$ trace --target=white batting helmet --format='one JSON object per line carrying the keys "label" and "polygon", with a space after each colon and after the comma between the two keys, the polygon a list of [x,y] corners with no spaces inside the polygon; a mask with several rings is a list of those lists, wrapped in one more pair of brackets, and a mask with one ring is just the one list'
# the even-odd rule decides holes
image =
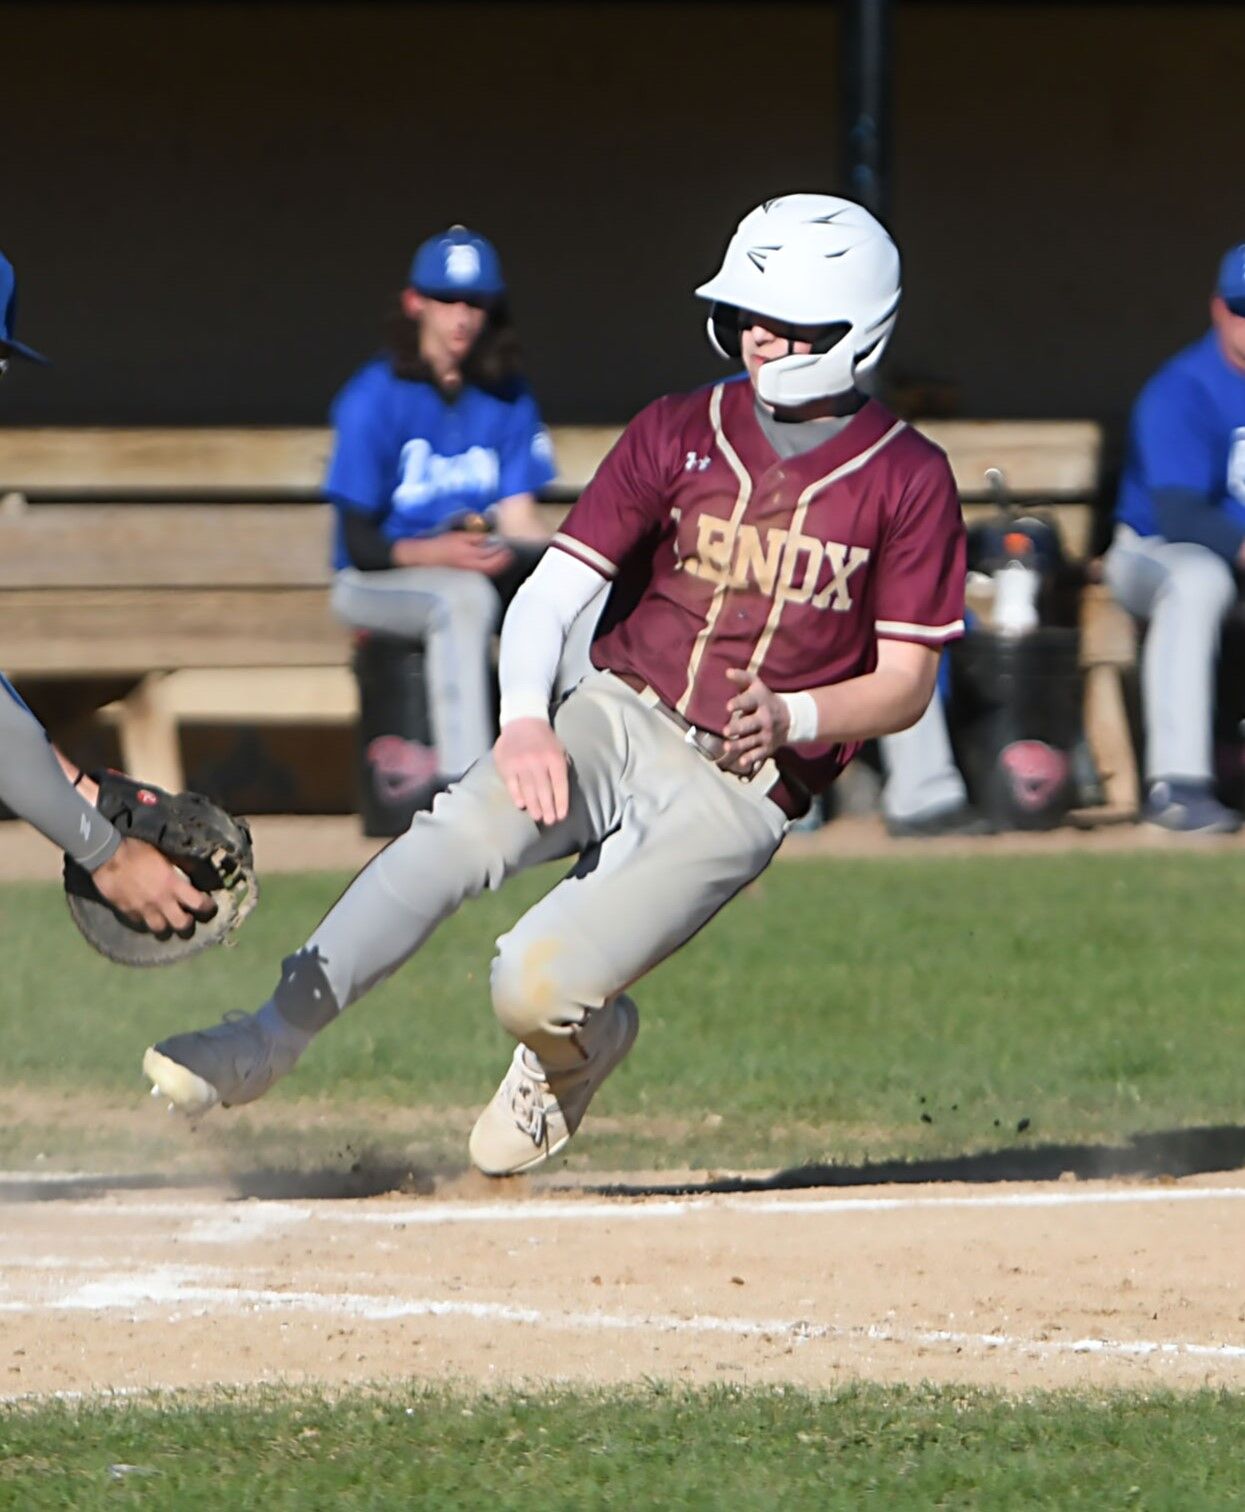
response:
{"label": "white batting helmet", "polygon": [[787,324],[832,327],[808,355],[792,355],[767,362],[756,379],[760,399],[776,407],[793,407],[850,390],[880,359],[895,322],[901,292],[899,252],[888,233],[868,211],[854,202],[823,194],[798,193],[766,201],[743,218],[729,244],[720,271],[695,294],[713,302],[708,321],[709,340],[722,355],[735,359],[740,357],[739,311],[752,312]]}

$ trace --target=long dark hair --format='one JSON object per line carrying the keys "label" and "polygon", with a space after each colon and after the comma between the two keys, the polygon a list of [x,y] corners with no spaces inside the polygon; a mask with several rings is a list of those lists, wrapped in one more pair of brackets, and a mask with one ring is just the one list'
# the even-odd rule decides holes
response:
{"label": "long dark hair", "polygon": [[[519,344],[507,303],[503,298],[490,306],[486,323],[462,365],[463,382],[499,397],[510,397],[522,383],[521,358]],[[399,294],[385,318],[384,342],[394,376],[413,381],[423,381],[442,387],[420,350],[420,321],[406,314]],[[449,396],[458,390],[444,391]]]}

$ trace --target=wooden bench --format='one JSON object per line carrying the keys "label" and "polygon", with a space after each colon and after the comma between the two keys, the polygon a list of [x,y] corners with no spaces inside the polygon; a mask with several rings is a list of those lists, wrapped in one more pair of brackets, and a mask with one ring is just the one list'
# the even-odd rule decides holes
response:
{"label": "wooden bench", "polygon": [[1103,582],[1091,579],[1081,590],[1079,612],[1080,635],[1079,656],[1085,677],[1084,704],[1085,731],[1097,769],[1102,777],[1107,802],[1101,818],[1133,819],[1139,813],[1141,785],[1124,687],[1124,675],[1136,665],[1138,637],[1134,619],[1115,601]]}
{"label": "wooden bench", "polygon": [[[177,726],[184,722],[343,721],[358,717],[348,633],[328,611],[330,512],[320,493],[332,436],[322,427],[286,428],[37,428],[0,430],[0,666],[20,685],[72,684],[84,708],[104,704],[117,725],[124,765],[168,787],[183,785]],[[948,452],[969,520],[993,510],[986,469],[999,468],[1015,498],[1051,504],[1068,556],[1081,561],[1090,551],[1101,442],[1099,426],[1082,421],[990,422],[939,420],[919,425]],[[547,492],[545,506],[556,520],[578,494],[618,434],[618,427],[554,427],[560,476]]]}

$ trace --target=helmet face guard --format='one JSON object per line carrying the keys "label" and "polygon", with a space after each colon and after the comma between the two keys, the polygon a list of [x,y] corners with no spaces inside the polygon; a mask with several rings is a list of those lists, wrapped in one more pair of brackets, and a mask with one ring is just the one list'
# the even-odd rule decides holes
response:
{"label": "helmet face guard", "polygon": [[[707,326],[710,343],[719,354],[731,360],[740,360],[742,356],[742,331],[750,323],[749,316],[756,316],[756,312],[745,312],[732,305],[715,302],[711,307]],[[810,344],[812,355],[825,355],[851,330],[847,322],[834,322],[825,326]],[[774,333],[780,336],[788,334],[782,329]],[[775,320],[774,325],[781,327],[783,323]],[[788,335],[789,346],[795,340]],[[766,317],[757,316],[763,323]]]}
{"label": "helmet face guard", "polygon": [[741,356],[740,311],[772,319],[779,325],[823,328],[808,354],[792,354],[766,362],[755,380],[758,396],[773,407],[795,407],[852,390],[879,362],[896,319],[901,291],[899,253],[885,229],[865,209],[849,201],[825,195],[796,194],[765,202],[741,221],[717,275],[695,292],[711,302],[706,331],[716,351],[734,361]]}

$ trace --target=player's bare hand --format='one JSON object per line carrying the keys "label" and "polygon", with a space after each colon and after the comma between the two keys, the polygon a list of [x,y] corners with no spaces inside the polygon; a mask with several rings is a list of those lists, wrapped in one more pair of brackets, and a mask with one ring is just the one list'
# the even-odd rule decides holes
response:
{"label": "player's bare hand", "polygon": [[94,871],[93,880],[100,894],[121,914],[135,921],[140,921],[155,933],[161,934],[168,930],[184,931],[192,925],[195,917],[208,918],[215,912],[215,905],[209,897],[196,889],[182,871],[151,845],[135,839],[123,839],[115,853]]}
{"label": "player's bare hand", "polygon": [[741,775],[750,774],[787,741],[790,727],[790,713],[784,700],[753,674],[743,669],[730,669],[726,676],[741,690],[726,704],[730,717],[726,732],[726,744],[722,764],[727,769]]}
{"label": "player's bare hand", "polygon": [[512,721],[503,728],[493,749],[494,762],[516,806],[540,823],[548,825],[564,819],[569,811],[569,762],[565,748],[550,724],[540,718],[521,718]]}
{"label": "player's bare hand", "polygon": [[513,561],[513,551],[496,536],[464,531],[448,531],[436,536],[403,538],[394,542],[391,548],[391,562],[396,567],[448,567],[495,576],[507,569]]}
{"label": "player's bare hand", "polygon": [[444,553],[443,564],[461,570],[475,571],[491,577],[505,571],[513,561],[513,552],[497,538],[465,531],[448,531],[440,539]]}

